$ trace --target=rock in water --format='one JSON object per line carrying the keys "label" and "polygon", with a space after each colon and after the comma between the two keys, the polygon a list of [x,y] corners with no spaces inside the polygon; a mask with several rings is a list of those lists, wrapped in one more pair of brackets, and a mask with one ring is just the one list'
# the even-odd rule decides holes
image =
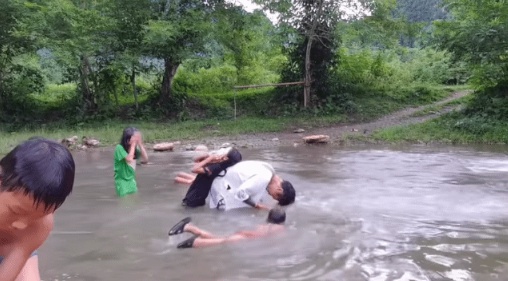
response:
{"label": "rock in water", "polygon": [[61,144],[62,144],[68,147],[68,148],[73,147],[75,146],[78,140],[78,137],[76,136],[72,136],[74,137],[66,138],[61,140]]}
{"label": "rock in water", "polygon": [[304,142],[307,143],[311,144],[312,143],[327,143],[330,141],[330,137],[327,135],[313,135],[309,136],[303,137]]}
{"label": "rock in water", "polygon": [[97,140],[93,138],[89,138],[85,136],[83,136],[82,140],[82,144],[88,147],[95,147],[99,146],[100,142]]}
{"label": "rock in water", "polygon": [[174,147],[174,143],[168,142],[162,142],[164,143],[159,143],[154,145],[153,148],[154,151],[160,151],[158,152],[167,151],[173,151]]}
{"label": "rock in water", "polygon": [[208,151],[208,147],[204,145],[197,145],[195,149],[193,150],[200,152],[206,152]]}

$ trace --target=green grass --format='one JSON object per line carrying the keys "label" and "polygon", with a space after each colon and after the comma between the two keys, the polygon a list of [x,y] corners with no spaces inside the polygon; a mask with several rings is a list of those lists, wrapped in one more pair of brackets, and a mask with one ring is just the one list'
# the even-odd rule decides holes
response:
{"label": "green grass", "polygon": [[504,144],[508,143],[508,124],[501,122],[491,122],[466,118],[459,113],[452,113],[424,123],[406,126],[394,127],[378,131],[372,135],[372,139],[377,141],[388,142],[430,143],[434,142],[456,144]]}
{"label": "green grass", "polygon": [[0,126],[0,133],[2,137],[0,144],[0,154],[4,154],[11,150],[14,146],[27,139],[34,136],[40,136],[51,139],[58,140],[76,135],[80,139],[84,136],[96,138],[101,141],[101,146],[110,146],[118,143],[124,128],[128,126],[134,126],[142,131],[145,142],[150,143],[161,141],[196,140],[209,137],[220,136],[233,136],[241,134],[271,132],[289,131],[296,128],[312,128],[332,125],[343,121],[345,119],[341,116],[326,116],[328,117],[292,118],[241,118],[236,121],[232,120],[206,121],[192,121],[168,123],[143,121],[130,123],[110,121],[104,123],[88,124],[77,126],[73,128],[69,127],[53,125],[49,127],[44,127],[28,129],[24,129],[14,132],[9,132]]}
{"label": "green grass", "polygon": [[436,113],[444,109],[444,108],[452,106],[465,105],[473,98],[473,95],[467,95],[465,96],[455,100],[451,101],[438,105],[431,105],[425,108],[410,115],[412,117],[417,117],[424,116]]}
{"label": "green grass", "polygon": [[[357,112],[351,116],[351,120],[358,121],[370,121],[398,110],[411,106],[420,106],[429,104],[446,98],[456,92],[469,89],[465,86],[452,86],[430,85],[423,84],[421,85],[411,85],[400,89],[390,94],[371,93],[370,95],[359,97],[354,100],[357,105]],[[447,105],[452,105],[452,103],[447,103]],[[435,110],[440,110],[436,106]],[[421,114],[426,115],[422,112]]]}
{"label": "green grass", "polygon": [[[76,135],[80,139],[84,136],[93,137],[99,139],[103,146],[110,146],[117,143],[124,128],[131,125],[141,129],[146,142],[186,140],[195,140],[218,136],[233,136],[241,134],[289,131],[296,128],[310,128],[331,126],[348,121],[364,121],[376,118],[407,106],[427,104],[446,97],[452,92],[463,89],[456,87],[437,87],[432,89],[427,93],[430,98],[419,96],[414,97],[409,90],[405,90],[410,99],[403,99],[391,98],[384,95],[372,95],[357,99],[358,111],[356,116],[334,115],[317,117],[307,113],[289,117],[241,117],[237,121],[231,120],[232,110],[229,102],[234,93],[217,94],[212,101],[223,102],[225,105],[218,106],[207,104],[212,108],[216,107],[223,115],[227,115],[223,120],[208,118],[204,121],[166,122],[148,121],[135,121],[130,123],[123,120],[110,120],[102,122],[87,121],[78,125],[70,125],[64,121],[60,123],[40,124],[26,124],[22,126],[0,125],[0,133],[2,137],[0,144],[0,154],[6,153],[19,143],[33,136],[40,136],[52,139],[58,140]],[[446,139],[466,139],[467,136],[447,137],[448,129],[443,129],[440,124],[424,124],[428,127],[411,127],[411,131],[407,133],[408,128],[397,128],[381,132],[375,135],[376,139],[391,141]],[[238,112],[247,111],[256,113],[256,108],[266,108],[266,100],[271,94],[272,89],[255,89],[251,90],[238,91]],[[49,91],[53,94],[44,97],[44,101],[51,104],[60,102],[70,94],[75,93],[73,84],[53,86]],[[460,104],[467,101],[468,96],[462,100],[447,104]],[[10,132],[11,128],[17,128],[16,132]]]}

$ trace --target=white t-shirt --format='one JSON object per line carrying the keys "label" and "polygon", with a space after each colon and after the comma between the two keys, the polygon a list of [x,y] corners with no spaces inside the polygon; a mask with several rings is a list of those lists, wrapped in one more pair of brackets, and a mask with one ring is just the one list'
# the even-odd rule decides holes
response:
{"label": "white t-shirt", "polygon": [[252,207],[242,201],[250,198],[253,202],[258,203],[266,193],[266,189],[274,174],[274,170],[272,166],[265,162],[259,161],[242,161],[227,169],[224,177],[218,177],[214,179],[211,187],[209,204],[210,208],[215,208],[223,210],[228,210],[236,208]]}

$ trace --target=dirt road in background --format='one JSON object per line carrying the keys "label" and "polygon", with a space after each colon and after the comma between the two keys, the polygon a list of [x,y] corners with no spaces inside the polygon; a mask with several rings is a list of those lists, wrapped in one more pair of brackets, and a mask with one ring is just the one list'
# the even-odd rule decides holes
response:
{"label": "dirt road in background", "polygon": [[250,134],[246,134],[235,136],[213,137],[201,140],[187,141],[176,147],[177,151],[185,148],[190,145],[206,144],[210,149],[218,148],[224,143],[236,144],[236,146],[245,148],[252,147],[262,147],[284,145],[298,145],[303,144],[302,138],[305,136],[322,134],[330,136],[330,143],[335,144],[341,143],[341,141],[345,135],[369,135],[378,130],[396,126],[401,126],[424,122],[438,117],[444,114],[455,110],[459,110],[462,106],[450,103],[469,94],[469,91],[461,91],[455,93],[443,100],[428,105],[417,107],[404,109],[382,117],[374,121],[363,123],[355,123],[326,127],[306,129],[301,133],[294,133],[296,128],[289,128],[284,132],[268,133]]}

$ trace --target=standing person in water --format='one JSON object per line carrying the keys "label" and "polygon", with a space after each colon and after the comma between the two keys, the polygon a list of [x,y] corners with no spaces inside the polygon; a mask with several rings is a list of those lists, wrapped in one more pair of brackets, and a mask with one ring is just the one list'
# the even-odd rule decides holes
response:
{"label": "standing person in water", "polygon": [[196,176],[185,173],[179,173],[175,180],[176,182],[183,183],[191,183],[185,197],[182,201],[182,205],[189,207],[198,207],[206,204],[206,199],[210,191],[213,180],[219,176],[224,176],[226,169],[236,164],[242,160],[242,154],[235,148],[229,148],[225,149],[221,149],[215,153],[204,155],[195,159],[195,164],[191,171],[196,174]]}
{"label": "standing person in water", "polygon": [[141,163],[146,164],[148,161],[148,157],[142,138],[140,131],[133,127],[129,127],[124,130],[119,144],[116,146],[114,154],[114,174],[116,193],[119,197],[138,192],[135,173],[137,161],[140,157],[142,158]]}
{"label": "standing person in water", "polygon": [[258,225],[256,229],[250,230],[240,231],[226,237],[217,236],[189,223],[192,219],[188,217],[182,220],[172,227],[168,234],[169,236],[180,234],[184,232],[192,233],[194,236],[178,244],[177,248],[197,248],[214,246],[226,243],[238,242],[243,240],[256,239],[275,235],[285,230],[284,224],[286,219],[285,211],[281,208],[278,207],[270,210],[265,224]]}
{"label": "standing person in water", "polygon": [[54,213],[64,202],[73,189],[75,173],[75,164],[71,153],[61,144],[42,138],[32,138],[20,144],[0,160],[0,281],[40,281],[37,249],[45,242],[54,226]]}

